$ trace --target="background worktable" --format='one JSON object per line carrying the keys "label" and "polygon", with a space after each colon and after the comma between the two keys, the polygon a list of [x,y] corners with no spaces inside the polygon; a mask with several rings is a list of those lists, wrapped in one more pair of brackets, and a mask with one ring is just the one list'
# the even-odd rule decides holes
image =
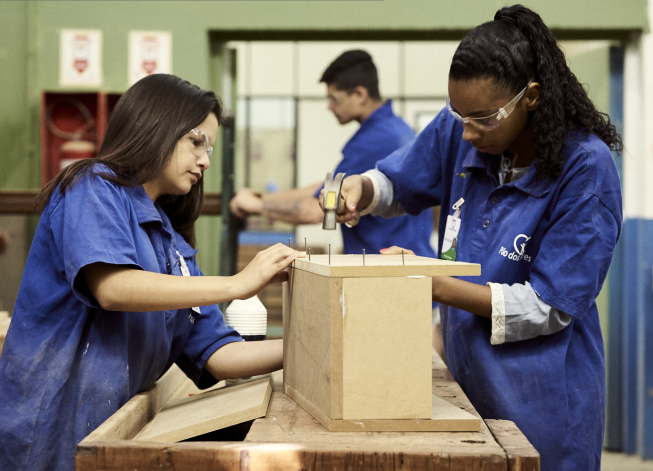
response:
{"label": "background worktable", "polygon": [[[153,443],[128,440],[86,440],[77,447],[76,470],[81,471],[136,469],[140,471],[169,470],[326,470],[508,470],[535,471],[540,469],[538,453],[512,422],[500,420],[481,420],[481,430],[476,432],[330,432],[281,391],[281,375],[277,372],[274,376],[275,385],[266,416],[254,422],[244,442],[217,442]],[[439,357],[433,356],[433,393],[472,414],[478,415]]]}

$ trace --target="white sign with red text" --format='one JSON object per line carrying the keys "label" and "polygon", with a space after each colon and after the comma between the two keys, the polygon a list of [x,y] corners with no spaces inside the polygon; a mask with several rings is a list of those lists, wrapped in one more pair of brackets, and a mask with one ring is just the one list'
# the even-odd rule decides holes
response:
{"label": "white sign with red text", "polygon": [[129,36],[129,84],[132,85],[143,77],[156,73],[172,73],[172,56],[171,49],[172,35],[168,32],[144,31],[130,31]]}
{"label": "white sign with red text", "polygon": [[60,86],[90,86],[97,87],[102,85],[102,30],[64,30],[60,31]]}

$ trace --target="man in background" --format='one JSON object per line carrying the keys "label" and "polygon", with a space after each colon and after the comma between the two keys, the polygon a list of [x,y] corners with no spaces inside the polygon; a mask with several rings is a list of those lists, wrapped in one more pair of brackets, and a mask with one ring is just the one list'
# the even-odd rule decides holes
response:
{"label": "man in background", "polygon": [[[414,139],[414,132],[401,118],[393,113],[390,100],[383,102],[379,91],[377,70],[370,55],[362,50],[352,50],[343,53],[328,66],[319,81],[326,84],[328,103],[328,108],[343,125],[353,121],[360,123],[360,128],[342,149],[343,157],[333,173],[360,174],[375,167],[377,162]],[[418,255],[436,257],[429,243],[433,222],[432,213],[428,210],[416,216],[407,215],[391,219],[386,219],[369,215],[361,216],[359,223],[353,227],[341,226],[345,254],[373,253],[394,245],[409,248]],[[250,214],[261,214],[269,218],[295,225],[321,223],[324,215],[318,204],[318,198],[324,183],[319,182],[307,187],[258,196],[247,187],[239,190],[229,204],[231,209],[237,217],[244,217]]]}

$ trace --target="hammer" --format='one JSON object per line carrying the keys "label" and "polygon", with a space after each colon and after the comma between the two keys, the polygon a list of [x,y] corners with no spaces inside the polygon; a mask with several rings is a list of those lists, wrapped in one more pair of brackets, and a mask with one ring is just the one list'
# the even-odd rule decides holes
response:
{"label": "hammer", "polygon": [[340,200],[341,190],[345,173],[338,173],[334,180],[333,176],[333,172],[328,172],[326,176],[323,194],[324,212],[323,229],[328,230],[335,230],[336,226],[336,213]]}

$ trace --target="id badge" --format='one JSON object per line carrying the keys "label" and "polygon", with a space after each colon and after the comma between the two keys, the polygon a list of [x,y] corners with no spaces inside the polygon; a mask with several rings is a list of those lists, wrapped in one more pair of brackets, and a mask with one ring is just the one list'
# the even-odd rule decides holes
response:
{"label": "id badge", "polygon": [[461,223],[461,219],[453,215],[448,215],[446,226],[441,255],[441,259],[452,261],[456,261],[456,254],[458,235]]}
{"label": "id badge", "polygon": [[458,237],[461,224],[461,207],[465,201],[461,197],[452,207],[454,214],[447,217],[445,231],[441,253],[441,259],[452,261],[456,261],[456,256]]}
{"label": "id badge", "polygon": [[[180,268],[183,276],[191,276],[187,265],[184,258],[181,255],[177,250],[176,253],[178,255],[180,262]],[[191,309],[197,313],[197,314],[201,314],[200,309],[199,307],[194,307]],[[194,323],[194,319],[192,319],[193,324]]]}

